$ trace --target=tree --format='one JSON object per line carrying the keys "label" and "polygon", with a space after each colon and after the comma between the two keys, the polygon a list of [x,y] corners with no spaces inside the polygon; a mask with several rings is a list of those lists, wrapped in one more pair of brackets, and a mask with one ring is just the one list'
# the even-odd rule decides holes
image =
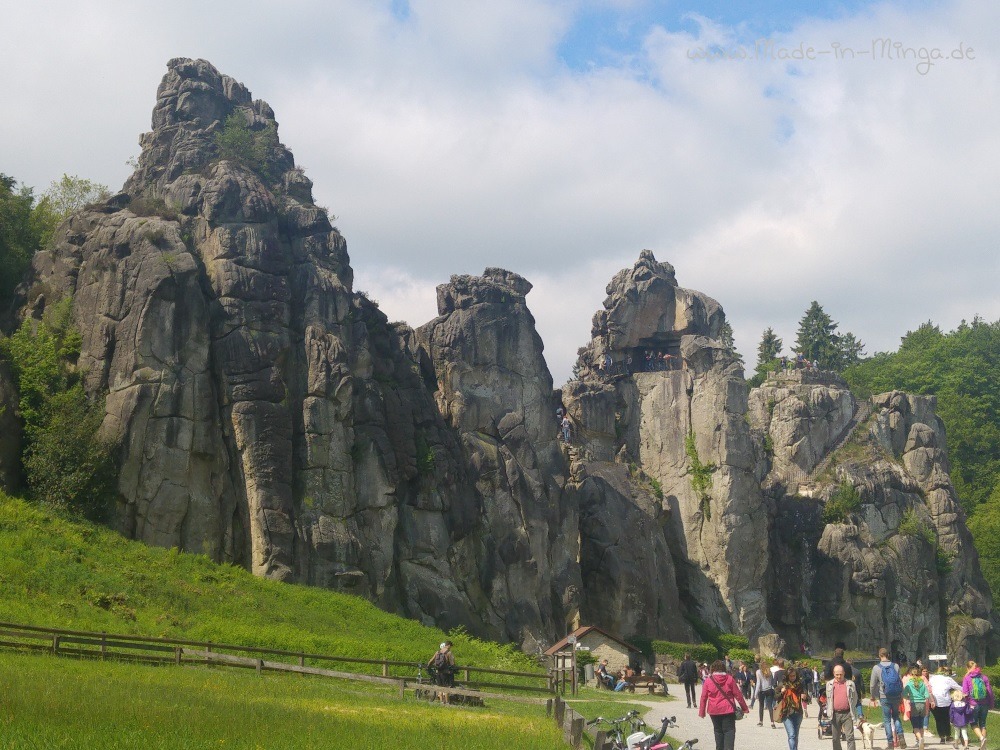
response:
{"label": "tree", "polygon": [[70,215],[93,203],[105,200],[111,196],[111,190],[105,185],[75,176],[65,174],[57,181],[53,181],[42,195],[34,209],[35,221],[40,233],[40,243],[43,247],[48,243],[57,226]]}
{"label": "tree", "polygon": [[738,361],[741,365],[745,364],[742,355],[736,350],[733,330],[728,321],[724,321],[720,329],[719,336],[719,340],[728,353]]}
{"label": "tree", "polygon": [[769,327],[762,333],[761,341],[758,346],[757,364],[754,377],[750,381],[751,388],[761,384],[764,380],[768,371],[776,368],[776,361],[780,356],[783,346],[783,341],[774,333],[773,328]]}
{"label": "tree", "polygon": [[39,234],[32,215],[34,200],[32,189],[25,187],[17,188],[16,179],[0,173],[0,310],[5,310],[8,306],[14,290],[30,264],[32,256],[40,245]]}
{"label": "tree", "polygon": [[840,358],[840,362],[838,370],[843,370],[862,361],[864,353],[864,345],[861,341],[857,339],[853,333],[848,332],[842,335],[839,342]]}
{"label": "tree", "polygon": [[817,301],[813,301],[800,322],[796,340],[796,345],[792,350],[798,354],[802,354],[810,361],[817,360],[821,369],[839,369],[840,352],[839,347],[840,338],[836,333],[837,325],[823,309]]}

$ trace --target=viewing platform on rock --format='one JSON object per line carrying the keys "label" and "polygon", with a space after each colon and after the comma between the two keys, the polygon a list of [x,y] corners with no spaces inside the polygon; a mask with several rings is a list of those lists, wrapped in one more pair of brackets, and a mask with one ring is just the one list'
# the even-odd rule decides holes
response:
{"label": "viewing platform on rock", "polygon": [[829,370],[804,369],[794,369],[774,371],[768,371],[765,383],[792,384],[815,385],[833,386],[847,389],[849,384],[836,372]]}

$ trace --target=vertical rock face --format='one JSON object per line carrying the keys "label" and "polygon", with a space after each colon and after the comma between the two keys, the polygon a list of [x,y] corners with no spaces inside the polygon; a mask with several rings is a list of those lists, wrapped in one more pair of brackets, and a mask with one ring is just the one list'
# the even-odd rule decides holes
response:
{"label": "vertical rock face", "polygon": [[578,364],[580,380],[564,388],[564,399],[578,427],[584,466],[617,457],[659,485],[666,531],[676,565],[679,595],[693,613],[714,626],[758,636],[769,632],[763,583],[768,557],[768,513],[756,474],[757,456],[746,420],[747,391],[740,366],[717,341],[725,317],[718,303],[704,295],[678,287],[673,268],[644,250],[634,267],[618,273],[608,286],[604,309],[594,315],[591,343],[581,354]]}
{"label": "vertical rock face", "polygon": [[576,506],[562,494],[568,468],[557,443],[552,379],[542,355],[542,343],[524,299],[532,285],[518,275],[490,267],[481,277],[453,276],[450,283],[438,287],[439,317],[416,331],[424,358],[432,365],[438,389],[436,395],[439,410],[461,437],[464,457],[484,507],[483,547],[485,571],[496,583],[490,587],[488,607],[493,617],[526,646],[538,647],[577,622],[579,611],[578,520]]}

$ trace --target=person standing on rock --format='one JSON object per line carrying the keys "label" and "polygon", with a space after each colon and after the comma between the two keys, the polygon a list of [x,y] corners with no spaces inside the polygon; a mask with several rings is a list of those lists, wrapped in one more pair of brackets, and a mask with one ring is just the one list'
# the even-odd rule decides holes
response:
{"label": "person standing on rock", "polygon": [[698,680],[698,668],[696,663],[691,657],[690,653],[686,653],[682,662],[678,670],[678,679],[684,687],[685,695],[687,702],[687,708],[692,708],[697,702],[695,691],[695,686]]}
{"label": "person standing on rock", "polygon": [[847,750],[855,750],[854,725],[854,715],[859,705],[859,698],[855,682],[846,678],[846,665],[839,664],[834,667],[832,679],[826,683],[826,700],[830,709],[833,750],[841,750],[841,734],[845,736],[847,744]]}
{"label": "person standing on rock", "polygon": [[892,748],[894,744],[894,737],[898,738],[899,748],[906,748],[906,744],[899,709],[903,687],[898,665],[892,662],[889,657],[889,651],[882,647],[879,651],[880,662],[872,668],[870,683],[870,692],[872,706],[881,706],[888,747]]}
{"label": "person standing on rock", "polygon": [[955,690],[961,691],[961,687],[950,675],[946,666],[941,666],[935,674],[929,677],[929,686],[934,702],[932,710],[935,721],[936,732],[942,744],[950,741],[951,735],[950,710],[951,702],[951,692]]}
{"label": "person standing on rock", "polygon": [[743,713],[749,712],[747,706],[733,677],[725,671],[725,663],[721,660],[715,660],[712,665],[708,677],[703,685],[699,705],[699,717],[704,718],[707,713],[711,718],[714,730],[716,750],[734,750],[736,730],[736,718],[737,704]]}
{"label": "person standing on rock", "polygon": [[789,750],[798,750],[798,739],[804,711],[805,692],[798,669],[793,667],[783,671],[784,675],[776,694],[776,711],[786,730]]}
{"label": "person standing on rock", "polygon": [[561,422],[562,439],[565,444],[569,445],[571,441],[571,424],[568,415],[563,415]]}

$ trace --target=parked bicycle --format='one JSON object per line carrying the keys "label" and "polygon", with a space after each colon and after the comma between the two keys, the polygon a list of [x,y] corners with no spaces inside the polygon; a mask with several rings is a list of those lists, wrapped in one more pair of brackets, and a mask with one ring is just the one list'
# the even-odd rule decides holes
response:
{"label": "parked bicycle", "polygon": [[[668,728],[678,726],[674,717],[664,717],[659,731],[655,734],[647,734],[643,732],[638,732],[631,735],[626,739],[626,750],[675,750],[669,742],[662,742]],[[691,750],[697,744],[698,738],[686,740],[678,750]]]}
{"label": "parked bicycle", "polygon": [[616,719],[606,719],[602,717],[598,717],[587,722],[588,726],[603,724],[608,725],[607,738],[611,744],[612,750],[629,750],[626,741],[626,736],[637,731],[637,729],[644,725],[638,711],[634,710]]}

